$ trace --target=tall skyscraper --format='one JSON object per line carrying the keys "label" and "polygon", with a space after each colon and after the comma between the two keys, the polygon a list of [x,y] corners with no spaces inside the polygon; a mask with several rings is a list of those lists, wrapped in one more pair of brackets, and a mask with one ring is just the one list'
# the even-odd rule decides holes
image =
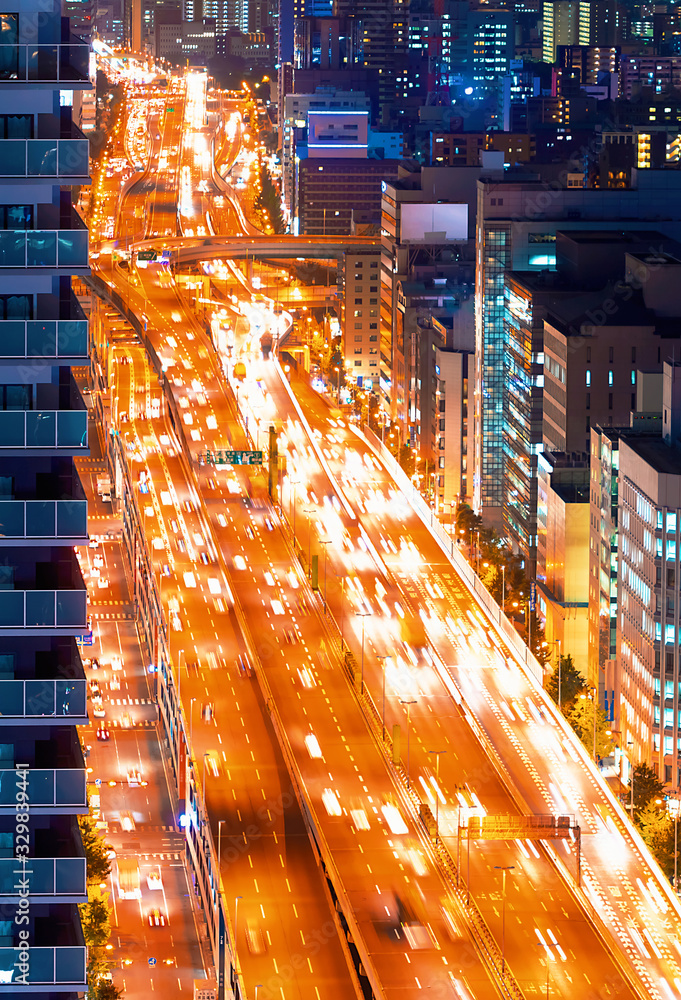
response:
{"label": "tall skyscraper", "polygon": [[380,119],[387,124],[397,100],[398,84],[402,70],[406,65],[408,41],[408,0],[363,0],[362,4],[354,0],[335,0],[334,13],[340,17],[357,19],[362,25],[357,34],[360,56],[358,60],[367,68],[376,70],[379,75],[378,93]]}
{"label": "tall skyscraper", "polygon": [[[86,590],[73,546],[87,542],[87,503],[72,458],[88,453],[87,410],[70,368],[88,362],[88,324],[71,289],[71,275],[88,273],[88,231],[73,209],[68,185],[89,183],[88,142],[71,121],[71,92],[89,87],[88,45],[71,36],[59,0],[13,1],[0,13],[0,163],[0,541],[0,858],[21,858],[17,804],[24,801],[28,834],[28,924],[13,919],[19,911],[19,873],[3,881],[3,912],[0,922],[0,991],[5,995],[74,997],[85,990],[87,958],[77,905],[87,901],[85,862],[76,816],[87,813],[86,770],[76,725],[88,722],[85,678],[75,639],[88,629]],[[22,939],[30,947],[25,972],[20,963]]]}

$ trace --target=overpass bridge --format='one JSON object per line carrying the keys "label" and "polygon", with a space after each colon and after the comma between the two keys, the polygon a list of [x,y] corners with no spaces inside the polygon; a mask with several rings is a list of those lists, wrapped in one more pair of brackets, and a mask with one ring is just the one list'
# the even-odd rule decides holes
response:
{"label": "overpass bridge", "polygon": [[360,249],[380,249],[380,239],[375,237],[353,236],[308,236],[272,235],[274,236],[212,237],[173,237],[150,239],[134,243],[136,251],[152,249],[159,251],[171,249],[173,261],[178,264],[190,263],[211,258],[229,258],[236,259],[273,258],[336,259],[344,252]]}

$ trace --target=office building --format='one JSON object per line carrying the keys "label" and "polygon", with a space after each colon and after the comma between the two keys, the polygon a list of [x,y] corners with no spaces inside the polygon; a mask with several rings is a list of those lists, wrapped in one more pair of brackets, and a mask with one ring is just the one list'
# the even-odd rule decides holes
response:
{"label": "office building", "polygon": [[0,181],[0,490],[0,753],[3,778],[0,788],[0,858],[21,858],[16,810],[23,774],[30,806],[28,884],[30,965],[25,985],[20,978],[19,874],[2,879],[3,918],[0,924],[0,988],[7,996],[74,998],[85,990],[87,957],[77,905],[87,901],[85,861],[76,816],[88,813],[85,764],[76,726],[88,723],[86,683],[75,637],[87,632],[87,593],[73,546],[87,543],[87,503],[72,460],[88,453],[88,414],[70,367],[88,364],[88,324],[71,289],[71,275],[88,273],[88,232],[71,206],[70,184],[89,184],[88,142],[71,121],[71,92],[90,86],[88,45],[70,34],[58,2],[8,4],[0,16],[3,44],[0,51],[0,161],[4,164]]}
{"label": "office building", "polygon": [[342,257],[342,319],[343,351],[346,369],[359,386],[372,391],[377,390],[380,370],[380,249],[347,251]]}
{"label": "office building", "polygon": [[[602,191],[571,187],[571,173],[542,182],[537,174],[510,169],[496,180],[479,180],[478,185],[476,252],[476,376],[475,402],[476,436],[475,487],[476,505],[490,521],[500,526],[503,522],[504,446],[504,420],[508,409],[506,371],[507,334],[505,328],[504,273],[511,270],[535,272],[556,267],[556,233],[579,229],[616,230],[621,228],[621,219],[641,221],[627,225],[627,229],[654,229],[672,238],[681,212],[681,177],[673,170],[643,170],[636,173],[633,186],[626,190]],[[578,450],[588,450],[588,434],[583,432]],[[572,449],[551,440],[547,445],[559,451]],[[577,182],[582,185],[581,175],[576,175]]]}
{"label": "office building", "polygon": [[380,217],[381,199],[381,186],[385,178],[392,179],[397,176],[399,160],[391,160],[329,156],[322,159],[312,158],[301,160],[298,165],[298,201],[297,210],[298,230],[301,235],[350,235],[354,215],[369,215],[377,219]]}
{"label": "office building", "polygon": [[500,79],[508,75],[514,54],[514,24],[512,11],[502,9],[490,9],[482,7],[478,10],[471,11],[468,16],[468,55],[466,71],[466,80],[472,83],[474,94],[494,89]]}
{"label": "office building", "polygon": [[671,90],[677,90],[681,88],[681,54],[664,56],[654,55],[636,55],[624,54],[621,59],[620,78],[620,96],[628,100],[640,95],[643,90],[659,95]]}
{"label": "office building", "polygon": [[542,57],[544,62],[555,63],[558,46],[615,46],[620,44],[625,30],[625,20],[623,11],[615,0],[543,0],[543,44]]}

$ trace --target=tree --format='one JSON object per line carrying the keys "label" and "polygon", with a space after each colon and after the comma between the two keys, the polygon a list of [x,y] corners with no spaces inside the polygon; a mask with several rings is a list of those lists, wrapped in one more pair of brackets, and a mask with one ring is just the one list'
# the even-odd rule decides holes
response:
{"label": "tree", "polygon": [[268,223],[274,233],[280,234],[285,232],[286,228],[281,210],[281,205],[279,193],[269,174],[267,168],[263,165],[260,170],[260,176],[261,190],[255,202],[255,209],[266,217]]}
{"label": "tree", "polygon": [[[561,697],[561,710],[567,715],[573,708],[577,697],[586,691],[586,681],[574,665],[572,658],[569,654],[561,657],[560,683]],[[545,685],[547,693],[558,705],[559,670],[557,665]]]}
{"label": "tree", "polygon": [[595,722],[596,734],[596,752],[597,758],[607,757],[612,753],[614,746],[613,738],[609,733],[610,723],[603,708],[591,698],[583,694],[576,698],[573,708],[566,715],[572,727],[591,756],[594,749],[594,711],[596,715]]}
{"label": "tree", "polygon": [[638,815],[636,822],[641,834],[642,838],[652,852],[665,875],[671,880],[674,873],[674,823],[667,811],[664,802],[660,799],[651,799]]}
{"label": "tree", "polygon": [[118,1000],[123,996],[123,992],[116,987],[112,981],[100,979],[94,989],[94,1000]]}
{"label": "tree", "polygon": [[98,833],[93,815],[78,816],[80,831],[86,858],[87,881],[91,884],[97,884],[102,882],[110,875],[111,868],[108,853],[112,849]]}
{"label": "tree", "polygon": [[645,763],[640,763],[633,768],[634,809],[635,819],[643,812],[650,803],[656,799],[662,799],[664,794],[664,784],[658,777],[654,769]]}
{"label": "tree", "polygon": [[93,947],[103,947],[108,941],[110,934],[110,929],[108,899],[108,894],[103,897],[97,891],[88,902],[79,906],[84,937],[87,945]]}

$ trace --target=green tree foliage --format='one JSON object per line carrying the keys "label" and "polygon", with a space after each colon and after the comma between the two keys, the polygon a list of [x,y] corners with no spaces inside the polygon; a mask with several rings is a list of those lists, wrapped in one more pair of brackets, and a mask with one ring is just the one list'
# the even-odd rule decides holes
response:
{"label": "green tree foliage", "polygon": [[674,874],[674,822],[667,812],[663,800],[651,798],[637,816],[636,823],[643,839],[655,857],[665,875],[671,880]]}
{"label": "green tree foliage", "polygon": [[108,900],[108,894],[101,896],[97,891],[88,902],[79,906],[84,937],[87,944],[92,947],[103,947],[109,939],[110,931]]}
{"label": "green tree foliage", "polygon": [[98,884],[105,880],[110,873],[111,869],[108,853],[111,849],[111,845],[107,844],[99,834],[93,816],[78,816],[79,826],[86,858],[87,880],[89,884]]}
{"label": "green tree foliage", "polygon": [[261,166],[260,173],[261,190],[255,202],[255,209],[264,217],[274,233],[279,234],[284,233],[286,228],[281,210],[281,204],[279,192],[272,180],[266,166]]}
{"label": "green tree foliage", "polygon": [[[561,691],[561,709],[566,715],[573,708],[577,698],[586,691],[586,681],[576,668],[570,655],[561,656],[560,687]],[[557,665],[553,672],[548,679],[545,688],[552,699],[558,704],[559,671]]]}
{"label": "green tree foliage", "polygon": [[119,998],[123,997],[123,991],[118,989],[110,980],[106,980],[100,979],[97,984],[94,990],[94,1000],[119,1000]]}
{"label": "green tree foliage", "polygon": [[614,744],[612,737],[609,733],[610,723],[603,708],[585,695],[581,695],[576,698],[573,708],[565,715],[591,757],[593,755],[594,741],[594,711],[596,715],[596,753],[599,758],[607,757],[613,752]]}
{"label": "green tree foliage", "polygon": [[664,795],[664,784],[658,777],[654,769],[645,763],[640,763],[633,768],[634,798],[634,813],[636,818],[645,811],[649,804],[657,799],[662,799]]}

